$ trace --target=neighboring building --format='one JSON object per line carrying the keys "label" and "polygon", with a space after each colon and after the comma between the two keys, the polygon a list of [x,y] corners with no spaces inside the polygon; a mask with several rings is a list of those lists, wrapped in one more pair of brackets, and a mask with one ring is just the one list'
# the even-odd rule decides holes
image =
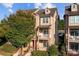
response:
{"label": "neighboring building", "polygon": [[67,52],[70,54],[75,54],[73,55],[78,54],[79,54],[79,5],[75,3],[71,4],[70,6],[66,6],[65,11],[64,19],[65,21],[65,34],[66,44]]}
{"label": "neighboring building", "polygon": [[32,40],[31,45],[32,48],[38,50],[42,50],[46,51],[48,48],[50,46],[56,43],[56,42],[58,38],[57,34],[58,32],[58,15],[57,8],[47,8],[45,9],[38,9],[33,13],[36,20],[36,26],[35,24],[36,34],[36,38]]}

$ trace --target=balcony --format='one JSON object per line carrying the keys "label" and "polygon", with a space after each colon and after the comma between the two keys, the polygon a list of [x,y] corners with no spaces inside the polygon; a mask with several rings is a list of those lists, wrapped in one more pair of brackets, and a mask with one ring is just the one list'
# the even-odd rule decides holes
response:
{"label": "balcony", "polygon": [[79,26],[79,23],[69,23],[69,26],[75,26],[73,27]]}
{"label": "balcony", "polygon": [[41,37],[37,37],[41,40],[48,40],[50,38],[46,36],[39,36]]}
{"label": "balcony", "polygon": [[38,35],[38,39],[41,40],[48,40],[49,38],[49,36],[47,35],[45,35],[41,33]]}
{"label": "balcony", "polygon": [[51,25],[50,22],[46,23],[42,23],[41,21],[40,25]]}
{"label": "balcony", "polygon": [[39,26],[41,28],[47,28],[52,24],[48,23],[40,23]]}
{"label": "balcony", "polygon": [[74,42],[79,43],[79,36],[69,36],[69,42]]}

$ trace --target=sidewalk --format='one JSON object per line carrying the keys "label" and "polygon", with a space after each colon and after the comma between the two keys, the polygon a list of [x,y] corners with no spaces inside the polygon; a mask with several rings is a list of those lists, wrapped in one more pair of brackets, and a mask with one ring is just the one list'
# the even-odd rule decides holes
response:
{"label": "sidewalk", "polygon": [[17,52],[14,54],[12,55],[15,56],[19,56],[21,52],[21,48],[19,48]]}
{"label": "sidewalk", "polygon": [[29,50],[24,56],[31,56],[31,53],[33,49],[31,47]]}
{"label": "sidewalk", "polygon": [[[30,49],[28,51],[29,45],[28,45],[22,49],[22,53],[24,57],[26,53],[27,55],[27,52],[29,56],[31,52],[29,51]],[[21,48],[19,48],[17,52],[14,54],[12,55],[15,56],[20,56],[21,54]]]}
{"label": "sidewalk", "polygon": [[31,56],[31,51],[29,51],[23,56]]}

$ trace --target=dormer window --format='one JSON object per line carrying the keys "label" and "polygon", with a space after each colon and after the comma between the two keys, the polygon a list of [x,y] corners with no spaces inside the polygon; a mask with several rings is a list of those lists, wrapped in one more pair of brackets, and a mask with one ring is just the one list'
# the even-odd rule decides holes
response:
{"label": "dormer window", "polygon": [[45,10],[45,14],[49,14],[50,12],[50,11],[47,7]]}
{"label": "dormer window", "polygon": [[71,11],[77,11],[77,5],[76,4],[72,4],[71,7]]}
{"label": "dormer window", "polygon": [[48,10],[45,11],[48,12]]}
{"label": "dormer window", "polygon": [[73,9],[74,8],[77,6],[73,5]]}

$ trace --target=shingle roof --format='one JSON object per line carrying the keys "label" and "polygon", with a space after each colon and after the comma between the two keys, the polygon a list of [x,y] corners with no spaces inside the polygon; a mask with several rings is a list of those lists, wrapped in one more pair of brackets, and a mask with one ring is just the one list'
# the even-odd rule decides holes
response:
{"label": "shingle roof", "polygon": [[64,14],[71,15],[79,15],[79,4],[75,3],[72,3],[77,5],[77,11],[71,11],[71,5],[65,7],[65,9],[66,13]]}
{"label": "shingle roof", "polygon": [[56,10],[57,12],[57,8],[50,8],[49,11],[50,9],[50,13],[49,14],[45,14],[45,9],[40,9],[37,13],[41,16],[47,16],[52,15],[53,16],[55,12]]}

